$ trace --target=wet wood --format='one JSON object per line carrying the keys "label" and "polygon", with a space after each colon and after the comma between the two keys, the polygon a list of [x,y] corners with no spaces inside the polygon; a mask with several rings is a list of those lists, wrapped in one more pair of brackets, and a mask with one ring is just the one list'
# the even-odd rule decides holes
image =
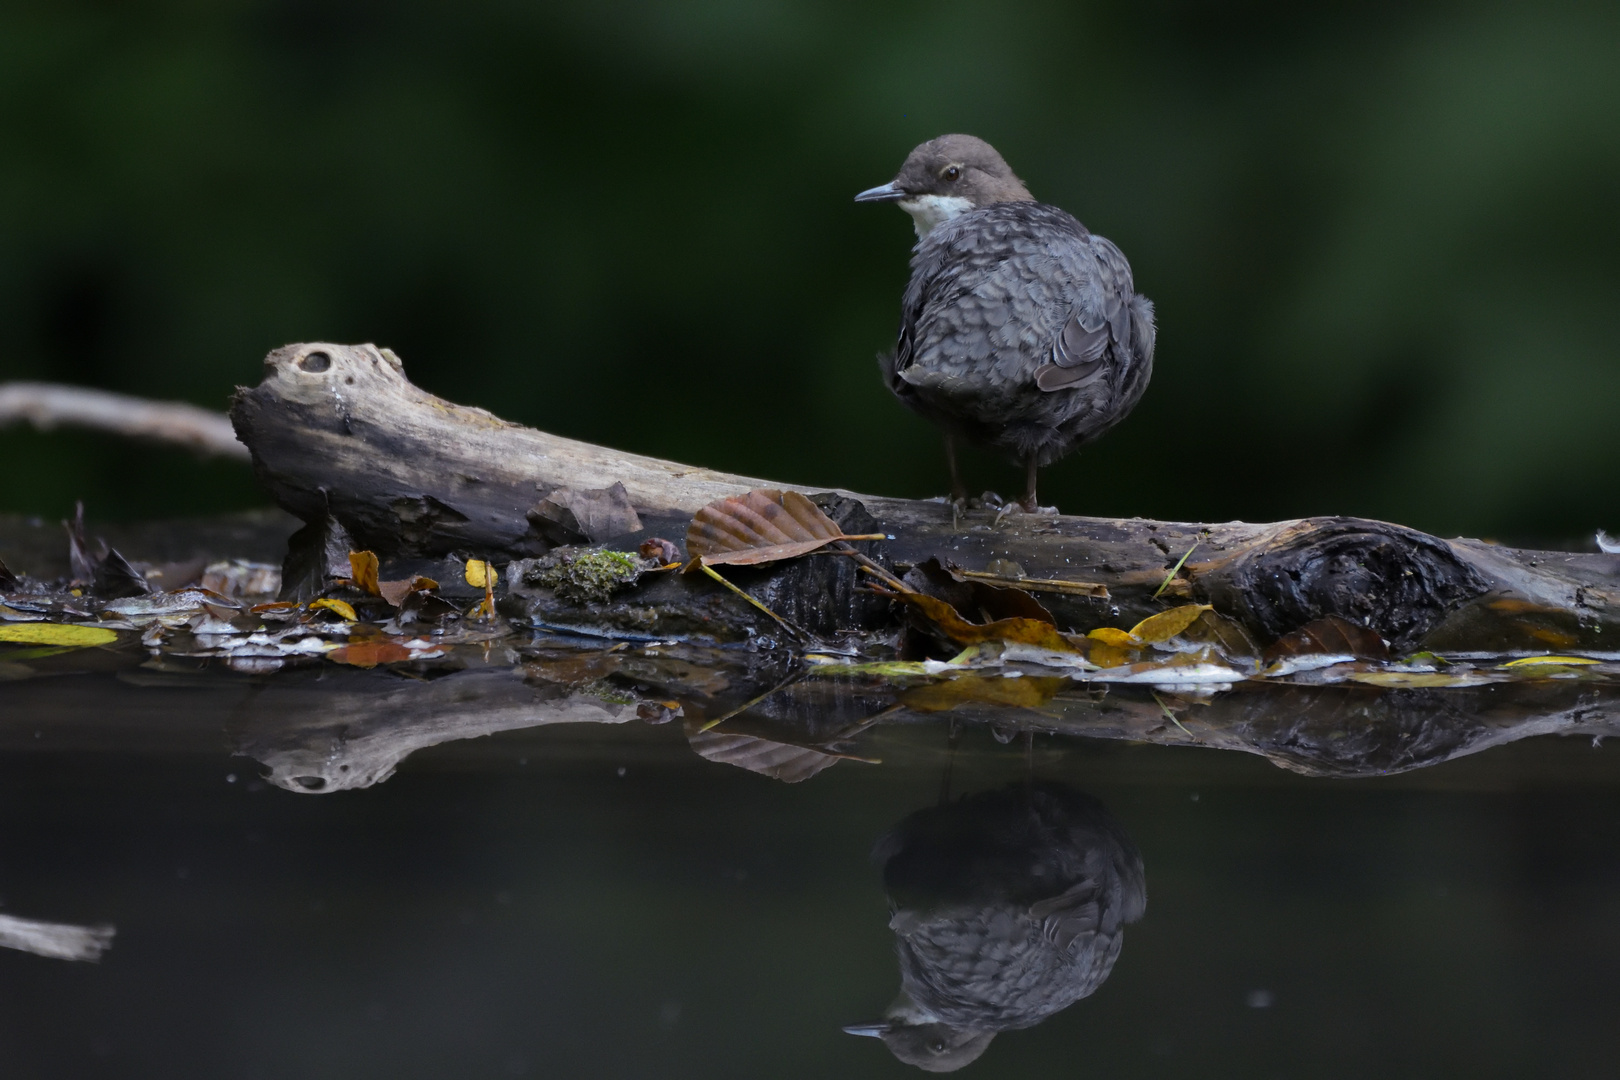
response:
{"label": "wet wood", "polygon": [[[1375,630],[1397,649],[1620,649],[1620,557],[1516,550],[1467,539],[1444,540],[1393,524],[1349,517],[1325,517],[1275,523],[1186,523],[973,511],[958,515],[944,502],[904,500],[833,490],[829,499],[859,505],[852,531],[880,530],[893,538],[877,547],[888,561],[903,567],[937,557],[991,578],[1026,579],[1065,629],[1128,624],[1172,602],[1211,602],[1265,644],[1321,616],[1336,615]],[[814,483],[769,481],[616,451],[533,430],[430,395],[409,382],[397,355],[374,346],[309,343],[278,348],[267,357],[264,382],[238,392],[230,415],[260,479],[281,505],[307,522],[335,518],[359,544],[396,558],[474,555],[500,559],[537,556],[552,546],[529,513],[552,493],[601,491],[620,484],[644,529],[627,537],[590,536],[622,547],[653,534],[681,543],[692,514],[713,500],[764,487],[826,492]],[[1193,554],[1161,593],[1170,571],[1189,549]],[[816,609],[823,597],[803,594],[799,608]],[[1085,583],[1101,585],[1108,595],[1086,595]],[[1041,583],[1062,581],[1081,585],[1042,589]],[[820,587],[801,579],[798,592]]]}

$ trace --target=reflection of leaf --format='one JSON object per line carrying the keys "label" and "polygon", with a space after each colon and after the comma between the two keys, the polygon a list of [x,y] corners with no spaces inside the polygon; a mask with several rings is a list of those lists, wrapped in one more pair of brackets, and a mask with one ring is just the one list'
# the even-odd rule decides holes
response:
{"label": "reflection of leaf", "polygon": [[1352,672],[1345,677],[1350,681],[1386,688],[1423,688],[1466,687],[1489,683],[1491,679],[1478,675],[1431,672],[1376,671],[1372,672]]}
{"label": "reflection of leaf", "polygon": [[311,610],[328,610],[351,622],[358,622],[358,616],[353,607],[345,601],[328,598],[312,601],[309,606]]}
{"label": "reflection of leaf", "polygon": [[1349,655],[1364,659],[1389,660],[1388,649],[1380,636],[1372,630],[1333,615],[1315,620],[1277,640],[1265,652],[1264,659],[1269,663],[1284,657],[1312,654]]}
{"label": "reflection of leaf", "polygon": [[1575,666],[1600,664],[1602,661],[1586,657],[1573,656],[1547,655],[1527,657],[1512,660],[1502,663],[1500,667],[1509,669],[1541,666]]}
{"label": "reflection of leaf", "polygon": [[918,712],[946,711],[963,704],[976,703],[1032,708],[1045,704],[1070,681],[1064,678],[1028,676],[1013,678],[998,675],[984,676],[973,674],[965,674],[958,677],[912,688],[901,693],[898,698],[899,704]]}
{"label": "reflection of leaf", "polygon": [[117,632],[108,629],[91,626],[38,622],[0,626],[0,642],[79,647],[95,646],[113,643],[117,640]]}
{"label": "reflection of leaf", "polygon": [[840,756],[790,744],[717,730],[701,730],[696,722],[687,720],[686,732],[692,749],[706,759],[731,765],[788,783],[798,783],[839,762]]}
{"label": "reflection of leaf", "polygon": [[345,645],[327,653],[328,657],[337,662],[363,668],[370,668],[382,663],[389,663],[414,659],[419,654],[395,642],[384,639],[378,639]]}
{"label": "reflection of leaf", "polygon": [[954,641],[963,644],[999,641],[1030,645],[1056,652],[1073,654],[1080,651],[1050,624],[1027,618],[1008,618],[984,624],[973,624],[964,620],[950,604],[931,596],[914,592],[899,593],[899,598],[921,611],[933,624]]}
{"label": "reflection of leaf", "polygon": [[876,539],[880,536],[847,536],[824,512],[800,492],[757,489],[743,495],[717,500],[700,509],[689,524],[686,543],[691,569],[697,565],[755,565],[801,556],[839,539]]}
{"label": "reflection of leaf", "polygon": [[357,552],[351,550],[348,555],[353,581],[360,590],[372,596],[379,596],[378,573],[379,562],[377,556],[369,550]]}

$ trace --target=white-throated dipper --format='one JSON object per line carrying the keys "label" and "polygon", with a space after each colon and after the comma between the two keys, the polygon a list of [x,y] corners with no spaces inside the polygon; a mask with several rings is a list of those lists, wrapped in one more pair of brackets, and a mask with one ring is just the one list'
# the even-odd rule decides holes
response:
{"label": "white-throated dipper", "polygon": [[1108,976],[1121,950],[1124,926],[1142,917],[1146,901],[1144,869],[1139,853],[1117,821],[1094,799],[1061,783],[1041,783],[986,792],[909,815],[874,847],[890,900],[902,988],[881,1022],[845,1028],[848,1033],[879,1037],[897,1058],[931,1072],[955,1071],[979,1057],[999,1031],[1030,1027],[1096,990]]}
{"label": "white-throated dipper", "polygon": [[1036,470],[1100,436],[1129,414],[1149,382],[1156,337],[1152,302],[1135,292],[1130,267],[1120,250],[1061,209],[1036,201],[992,146],[973,136],[951,133],[915,147],[892,182],[858,193],[856,202],[894,201],[912,217],[917,234],[896,349],[880,361],[887,386],[902,402],[944,430],[954,498],[966,497],[956,465],[955,438],[1004,452],[1026,466],[1025,510],[1036,511]]}

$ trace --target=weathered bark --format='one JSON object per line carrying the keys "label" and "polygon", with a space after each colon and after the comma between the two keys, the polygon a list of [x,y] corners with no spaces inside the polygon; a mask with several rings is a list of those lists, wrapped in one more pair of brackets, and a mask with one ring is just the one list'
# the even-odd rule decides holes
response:
{"label": "weathered bark", "polygon": [[[1171,601],[1207,600],[1265,643],[1324,615],[1337,615],[1376,630],[1399,651],[1419,647],[1474,650],[1620,647],[1620,559],[1610,556],[1513,550],[1469,539],[1445,541],[1398,525],[1334,516],[1268,524],[1197,524],[971,511],[958,516],[943,502],[892,499],[839,491],[832,494],[856,501],[892,539],[878,546],[885,558],[902,567],[938,556],[970,571],[1021,574],[1064,628],[1130,623]],[[690,515],[713,499],[783,484],[619,452],[535,431],[429,395],[406,380],[399,359],[385,348],[314,343],[279,348],[266,358],[267,376],[257,388],[239,390],[230,415],[263,483],[281,505],[308,522],[334,517],[359,543],[392,557],[430,557],[453,553],[521,559],[549,548],[526,513],[556,489],[590,491],[621,483],[645,528],[632,536],[589,538],[621,545],[653,533],[680,542]],[[1089,597],[1043,587],[1048,580],[1097,582],[1109,596]],[[1197,542],[1192,558],[1158,600],[1153,596],[1173,566]],[[780,603],[791,599],[780,573],[760,576]]]}

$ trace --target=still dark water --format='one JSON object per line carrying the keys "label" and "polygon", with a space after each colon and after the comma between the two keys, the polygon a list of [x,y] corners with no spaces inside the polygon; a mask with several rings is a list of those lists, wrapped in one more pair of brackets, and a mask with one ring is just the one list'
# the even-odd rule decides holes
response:
{"label": "still dark water", "polygon": [[[354,790],[296,791],[266,781],[289,751],[264,735],[263,682],[231,675],[199,681],[123,671],[67,673],[0,686],[0,914],[117,928],[111,948],[94,964],[0,950],[0,1074],[9,1077],[893,1077],[916,1074],[879,1042],[841,1029],[882,1020],[902,983],[896,934],[920,930],[893,913],[927,909],[926,892],[962,919],[952,940],[933,933],[946,991],[974,984],[1035,1013],[1062,997],[1064,979],[991,946],[997,911],[1026,902],[1030,874],[1060,878],[1068,899],[1047,904],[1047,941],[1119,954],[1094,993],[1025,1028],[1000,1032],[964,1076],[1612,1076],[1620,982],[1620,747],[1594,748],[1591,738],[1536,737],[1395,776],[1332,780],[1291,774],[1252,754],[1047,734],[1001,742],[989,726],[933,720],[870,731],[859,754],[791,784],[698,755],[682,722],[555,723],[423,745],[382,782]],[[326,723],[318,692],[284,708],[310,710],[307,726]]]}

